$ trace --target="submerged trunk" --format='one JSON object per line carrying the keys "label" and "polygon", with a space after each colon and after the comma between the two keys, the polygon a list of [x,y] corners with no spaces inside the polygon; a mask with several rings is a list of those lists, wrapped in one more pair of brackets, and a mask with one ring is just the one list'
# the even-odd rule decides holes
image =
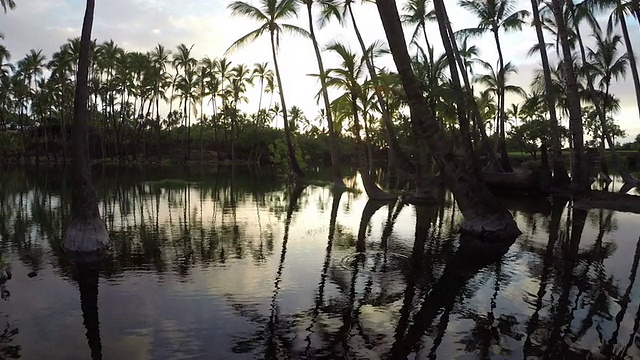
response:
{"label": "submerged trunk", "polygon": [[292,136],[288,121],[287,111],[279,68],[277,60],[276,47],[273,30],[271,33],[271,45],[276,77],[278,85],[281,102],[283,119],[284,119],[284,128],[286,144],[292,173],[296,178],[304,178],[306,175],[298,163],[295,152],[295,149],[292,140]]}
{"label": "submerged trunk", "polygon": [[78,65],[77,83],[74,104],[74,122],[73,126],[74,152],[73,180],[74,184],[71,211],[71,221],[67,227],[63,243],[65,250],[73,252],[91,252],[103,249],[109,242],[105,224],[100,216],[96,194],[92,184],[89,153],[88,148],[88,134],[87,115],[89,52],[95,0],[87,0],[87,6],[83,24]]}
{"label": "submerged trunk", "polygon": [[319,69],[321,89],[323,102],[328,129],[329,141],[329,150],[331,159],[332,173],[334,186],[342,188],[345,187],[340,168],[340,161],[337,148],[338,142],[338,138],[334,126],[333,119],[333,115],[331,111],[330,102],[327,91],[326,80],[324,76],[325,72],[324,66],[322,58],[315,34],[312,12],[313,0],[305,0],[307,8],[307,12],[311,37]]}
{"label": "submerged trunk", "polygon": [[570,119],[570,130],[572,135],[573,149],[572,174],[572,187],[578,191],[585,191],[589,189],[589,182],[585,159],[584,146],[584,139],[582,123],[582,113],[578,90],[576,75],[573,68],[572,50],[569,40],[568,33],[560,3],[560,0],[552,0],[551,6],[556,20],[558,36],[562,47],[562,64],[565,75],[567,94],[566,94]]}
{"label": "submerged trunk", "polygon": [[555,105],[556,100],[552,80],[548,56],[538,8],[538,0],[531,0],[534,23],[536,31],[543,70],[545,85],[545,101],[548,108],[551,132],[551,143],[553,167],[553,180],[554,184],[565,184],[570,182],[562,154],[562,149],[558,124],[558,120]]}
{"label": "submerged trunk", "polygon": [[470,159],[457,156],[454,152],[453,145],[443,133],[436,117],[427,106],[411,67],[411,61],[406,46],[404,34],[395,2],[387,1],[377,1],[376,5],[385,30],[387,39],[409,103],[412,126],[416,135],[423,137],[433,154],[434,158],[443,171],[445,181],[450,187],[465,218],[461,228],[463,232],[486,238],[511,239],[521,234],[510,213],[490,194],[477,169]]}

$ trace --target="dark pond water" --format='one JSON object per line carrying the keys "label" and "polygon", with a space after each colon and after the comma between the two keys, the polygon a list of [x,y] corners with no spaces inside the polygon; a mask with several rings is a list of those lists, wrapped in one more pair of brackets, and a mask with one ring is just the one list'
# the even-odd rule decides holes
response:
{"label": "dark pond water", "polygon": [[[275,177],[245,171],[227,172],[103,168],[95,175],[101,206],[111,237],[111,247],[101,267],[77,268],[61,251],[60,244],[70,197],[70,185],[65,170],[9,170],[0,172],[0,242],[3,262],[11,267],[12,277],[2,287],[0,306],[0,357],[21,356],[25,359],[178,359],[347,358],[494,359],[614,357],[634,359],[640,357],[640,285],[636,279],[640,256],[640,216],[603,210],[580,211],[561,198],[503,197],[524,233],[512,246],[480,246],[455,234],[462,219],[449,193],[444,193],[439,204],[426,207],[368,202],[361,192],[334,193],[327,187],[286,188]],[[352,177],[348,183],[359,190],[359,183]]]}

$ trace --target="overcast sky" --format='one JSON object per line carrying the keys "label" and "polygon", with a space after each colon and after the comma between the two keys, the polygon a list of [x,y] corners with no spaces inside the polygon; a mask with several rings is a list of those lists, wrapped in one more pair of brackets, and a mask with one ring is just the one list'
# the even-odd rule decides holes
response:
{"label": "overcast sky", "polygon": [[[257,27],[255,23],[231,15],[227,7],[231,0],[97,0],[93,33],[93,38],[100,42],[112,39],[120,46],[131,51],[149,51],[158,43],[172,49],[181,43],[194,44],[193,53],[195,57],[222,57],[225,51],[235,40]],[[13,63],[21,58],[31,49],[42,49],[48,58],[69,38],[79,36],[86,2],[79,0],[16,0],[17,8],[0,17],[0,31],[5,37],[4,44],[11,51]],[[315,118],[320,110],[313,99],[318,89],[317,81],[306,74],[318,73],[311,43],[306,39],[285,36],[281,41],[280,60],[287,106],[297,105],[302,108],[309,119]],[[502,35],[505,58],[518,66],[519,75],[511,81],[528,89],[532,72],[538,67],[539,57],[527,57],[527,51],[536,42],[535,33],[532,28],[527,27],[522,33]],[[617,117],[618,123],[628,131],[629,139],[640,133],[640,121],[635,104],[632,81],[629,74],[628,79],[614,84],[612,91],[621,99],[623,110]],[[355,15],[366,43],[386,39],[374,4],[354,5]],[[272,62],[268,36],[255,43],[227,56],[234,63],[242,62],[249,65],[259,62]],[[344,28],[335,23],[317,32],[321,46],[333,40],[343,40],[357,47],[351,26]],[[476,19],[451,1],[446,1],[454,27],[458,29],[473,26],[477,23]],[[483,60],[496,63],[495,43],[489,35],[474,41],[480,47]],[[631,39],[640,39],[640,28],[635,20],[630,19]],[[439,44],[439,32],[435,24],[428,29],[432,44]],[[290,22],[306,28],[306,12],[301,12],[301,18]],[[326,55],[326,67],[336,66],[335,59]],[[530,1],[520,0],[520,8],[529,9]],[[393,64],[389,57],[379,62],[392,68]],[[250,93],[250,98],[257,99],[257,89]],[[640,41],[635,41],[635,49],[640,48]],[[257,100],[248,105],[257,107]],[[407,36],[413,29],[406,29]],[[399,7],[405,1],[398,1]]]}

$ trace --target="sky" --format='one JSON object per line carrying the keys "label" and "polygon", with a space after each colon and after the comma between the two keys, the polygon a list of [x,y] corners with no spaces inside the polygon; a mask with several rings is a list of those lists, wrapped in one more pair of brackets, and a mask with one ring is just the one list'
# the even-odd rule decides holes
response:
{"label": "sky", "polygon": [[[150,51],[158,42],[173,50],[178,44],[194,45],[193,54],[196,58],[225,56],[225,52],[234,41],[257,27],[255,23],[239,17],[233,17],[227,7],[232,0],[96,0],[93,36],[99,43],[112,39],[120,46],[129,51]],[[2,41],[12,54],[12,62],[17,61],[31,49],[42,49],[48,58],[68,39],[79,36],[86,2],[78,0],[16,0],[17,8],[0,17],[0,31],[5,37]],[[318,116],[320,108],[316,103],[315,96],[319,88],[316,78],[309,76],[318,72],[312,45],[308,39],[286,35],[281,40],[279,58],[287,107],[298,105],[310,121]],[[519,74],[512,79],[513,83],[528,89],[534,70],[539,67],[539,57],[527,57],[528,49],[537,42],[533,28],[527,26],[523,32],[501,35],[505,60],[515,62]],[[622,111],[616,117],[617,122],[629,134],[620,142],[631,141],[640,131],[640,122],[634,96],[633,83],[629,74],[628,79],[616,82],[612,85],[612,92],[621,99]],[[386,38],[374,4],[359,4],[354,7],[355,16],[366,44]],[[269,38],[265,37],[226,56],[232,62],[250,65],[260,62],[272,62]],[[335,40],[346,42],[354,49],[358,46],[351,26],[331,24],[316,32],[321,46]],[[477,21],[471,14],[455,5],[455,1],[446,1],[454,29],[476,26]],[[496,63],[497,57],[493,40],[488,34],[472,42],[481,49],[480,58],[491,63]],[[245,111],[257,111],[258,86],[248,93],[250,101],[244,107]],[[427,31],[433,44],[441,49],[437,24],[430,24]],[[630,19],[631,39],[640,39],[640,28],[635,20]],[[307,29],[306,12],[302,11],[299,18],[288,22]],[[336,67],[338,59],[323,51],[326,68]],[[377,64],[395,69],[391,57],[380,59]],[[530,1],[518,0],[520,9],[530,9]],[[507,102],[519,102],[519,98],[507,98]],[[636,49],[640,48],[640,40],[633,43]],[[413,30],[408,28],[404,31],[408,37]],[[257,5],[257,0],[246,0]],[[405,2],[398,0],[399,7]]]}

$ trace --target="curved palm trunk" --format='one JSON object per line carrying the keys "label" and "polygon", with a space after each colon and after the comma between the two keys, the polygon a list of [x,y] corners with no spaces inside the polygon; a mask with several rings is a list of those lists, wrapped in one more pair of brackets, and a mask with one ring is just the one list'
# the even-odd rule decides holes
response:
{"label": "curved palm trunk", "polygon": [[582,114],[576,77],[573,67],[573,63],[571,47],[569,42],[568,33],[560,3],[560,0],[552,0],[551,5],[555,18],[557,26],[557,30],[562,49],[562,64],[565,75],[567,94],[566,94],[570,120],[570,130],[572,134],[573,146],[572,179],[572,185],[576,191],[585,191],[590,189],[584,149],[584,139],[582,123]]}
{"label": "curved palm trunk", "polygon": [[624,15],[620,17],[620,22],[629,60],[629,66],[631,71],[634,84],[636,99],[638,111],[640,117],[640,77],[638,73],[638,69],[636,64],[636,60],[628,30],[626,20]]}
{"label": "curved palm trunk", "polygon": [[543,70],[545,85],[545,99],[548,110],[551,130],[551,143],[553,166],[553,182],[556,184],[567,184],[570,180],[565,165],[563,156],[555,104],[556,100],[552,82],[549,61],[540,17],[539,13],[537,0],[531,0],[532,10]]}
{"label": "curved palm trunk", "polygon": [[329,146],[332,168],[332,173],[334,186],[341,188],[345,187],[340,168],[340,159],[338,153],[338,135],[335,130],[331,108],[326,83],[325,75],[325,70],[322,58],[316,36],[313,22],[312,9],[313,0],[305,0],[307,11],[310,33],[319,70],[322,95],[328,129],[329,141]]}
{"label": "curved palm trunk", "polygon": [[90,163],[88,148],[88,134],[87,115],[89,52],[95,0],[88,0],[82,30],[76,89],[74,105],[74,178],[73,199],[71,209],[71,221],[67,228],[63,242],[65,249],[72,252],[79,252],[84,253],[98,251],[107,246],[109,240],[105,224],[100,215],[95,191],[92,185]]}
{"label": "curved palm trunk", "polygon": [[416,78],[411,67],[411,60],[406,46],[404,34],[395,2],[387,1],[377,1],[376,5],[385,30],[386,36],[408,100],[411,113],[411,122],[415,133],[424,138],[436,161],[442,170],[445,181],[450,187],[465,218],[461,228],[463,232],[490,239],[512,239],[521,234],[510,213],[490,194],[471,159],[457,156],[454,152],[453,146],[444,135],[436,117],[427,106]]}
{"label": "curved palm trunk", "polygon": [[[379,105],[382,115],[383,122],[385,126],[385,134],[389,143],[389,147],[393,150],[389,152],[389,156],[397,156],[397,159],[393,159],[389,162],[395,163],[395,160],[401,160],[397,162],[402,168],[412,174],[416,173],[415,165],[411,162],[407,156],[402,150],[399,145],[389,110],[378,87],[374,87],[374,91],[378,105]],[[377,74],[372,60],[367,53],[366,48],[353,13],[350,2],[348,2],[347,7],[354,30],[364,58],[369,73],[372,81],[375,83],[377,80]]]}
{"label": "curved palm trunk", "polygon": [[273,31],[271,31],[270,36],[272,52],[276,76],[278,84],[284,122],[285,139],[292,173],[299,178],[304,178],[306,175],[298,163],[295,152],[295,149],[293,145],[291,132],[289,126],[287,112],[279,67],[277,59],[275,40]]}

